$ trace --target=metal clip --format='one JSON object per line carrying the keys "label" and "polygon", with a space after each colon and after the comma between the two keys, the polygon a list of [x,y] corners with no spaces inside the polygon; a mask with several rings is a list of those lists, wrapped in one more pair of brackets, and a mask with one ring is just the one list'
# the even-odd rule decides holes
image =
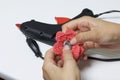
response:
{"label": "metal clip", "polygon": [[65,40],[63,45],[65,46],[66,45],[70,47],[71,49],[72,45],[71,47],[70,41],[66,40],[66,42]]}

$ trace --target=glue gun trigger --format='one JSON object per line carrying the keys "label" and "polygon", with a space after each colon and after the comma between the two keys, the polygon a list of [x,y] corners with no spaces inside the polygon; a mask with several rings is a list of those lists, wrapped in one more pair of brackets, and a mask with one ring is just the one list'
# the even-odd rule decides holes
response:
{"label": "glue gun trigger", "polygon": [[43,59],[45,58],[41,56],[43,55],[42,54],[36,41],[30,38],[27,38],[26,41],[28,45],[32,50],[34,52],[36,57],[39,57]]}

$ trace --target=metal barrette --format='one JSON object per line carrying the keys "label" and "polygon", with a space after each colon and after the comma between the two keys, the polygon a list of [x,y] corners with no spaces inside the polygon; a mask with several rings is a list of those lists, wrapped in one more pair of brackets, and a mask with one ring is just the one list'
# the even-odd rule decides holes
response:
{"label": "metal barrette", "polygon": [[66,45],[70,47],[71,48],[72,47],[69,40],[64,41],[64,45],[63,43],[64,47]]}

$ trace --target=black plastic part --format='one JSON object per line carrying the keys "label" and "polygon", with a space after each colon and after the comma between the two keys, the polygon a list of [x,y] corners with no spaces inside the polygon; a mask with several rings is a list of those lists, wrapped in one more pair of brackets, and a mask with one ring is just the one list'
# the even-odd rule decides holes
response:
{"label": "black plastic part", "polygon": [[71,20],[73,20],[79,18],[83,16],[88,16],[95,17],[93,13],[90,9],[84,8],[86,9],[82,9],[84,10],[78,15]]}
{"label": "black plastic part", "polygon": [[[35,54],[37,57],[41,57],[43,59],[41,51],[39,50],[39,46],[37,44],[35,40],[37,40],[44,43],[52,46],[56,41],[55,38],[55,36],[57,32],[62,30],[62,28],[61,28],[63,24],[58,24],[60,25],[56,24],[50,24],[34,21],[36,20],[33,20],[25,22],[21,25],[20,29],[27,38],[27,40],[26,40],[29,46]],[[94,15],[92,11],[86,8],[87,9],[85,9],[78,15],[70,20],[70,21],[81,17],[84,16],[89,16],[94,17]]]}
{"label": "black plastic part", "polygon": [[39,47],[35,40],[31,39],[32,38],[27,38],[26,41],[27,42],[29,46],[35,54],[36,57],[41,57],[43,59],[45,58],[43,57],[42,56],[41,50],[40,52]]}
{"label": "black plastic part", "polygon": [[26,36],[31,38],[32,39],[37,40],[41,42],[45,43],[49,45],[53,45],[55,42],[55,35],[57,31],[61,31],[61,25],[56,25],[48,24],[40,22],[34,21],[36,20],[33,20],[26,22],[22,24],[21,29],[20,27],[21,30]]}
{"label": "black plastic part", "polygon": [[101,61],[109,62],[120,61],[120,58],[116,58],[110,59],[99,58],[88,56],[88,59],[96,60]]}
{"label": "black plastic part", "polygon": [[[57,25],[59,24],[50,24],[34,21],[36,20],[32,20],[27,22],[26,22],[22,24],[20,29],[26,36],[31,38],[32,39],[37,40],[44,43],[49,45],[53,45],[56,41],[55,38],[56,32],[63,30],[61,28],[63,24]],[[73,20],[79,18],[83,16],[89,16],[94,17],[93,12],[92,11],[88,9],[84,9],[81,13],[82,14],[80,14],[70,20]]]}

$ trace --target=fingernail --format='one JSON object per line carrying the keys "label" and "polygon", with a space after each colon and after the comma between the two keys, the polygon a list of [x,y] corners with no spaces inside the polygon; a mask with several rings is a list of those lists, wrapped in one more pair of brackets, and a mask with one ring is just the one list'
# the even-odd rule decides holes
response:
{"label": "fingernail", "polygon": [[64,46],[64,50],[70,50],[70,46],[66,45]]}
{"label": "fingernail", "polygon": [[76,38],[73,38],[70,42],[72,45],[76,43],[77,42]]}

